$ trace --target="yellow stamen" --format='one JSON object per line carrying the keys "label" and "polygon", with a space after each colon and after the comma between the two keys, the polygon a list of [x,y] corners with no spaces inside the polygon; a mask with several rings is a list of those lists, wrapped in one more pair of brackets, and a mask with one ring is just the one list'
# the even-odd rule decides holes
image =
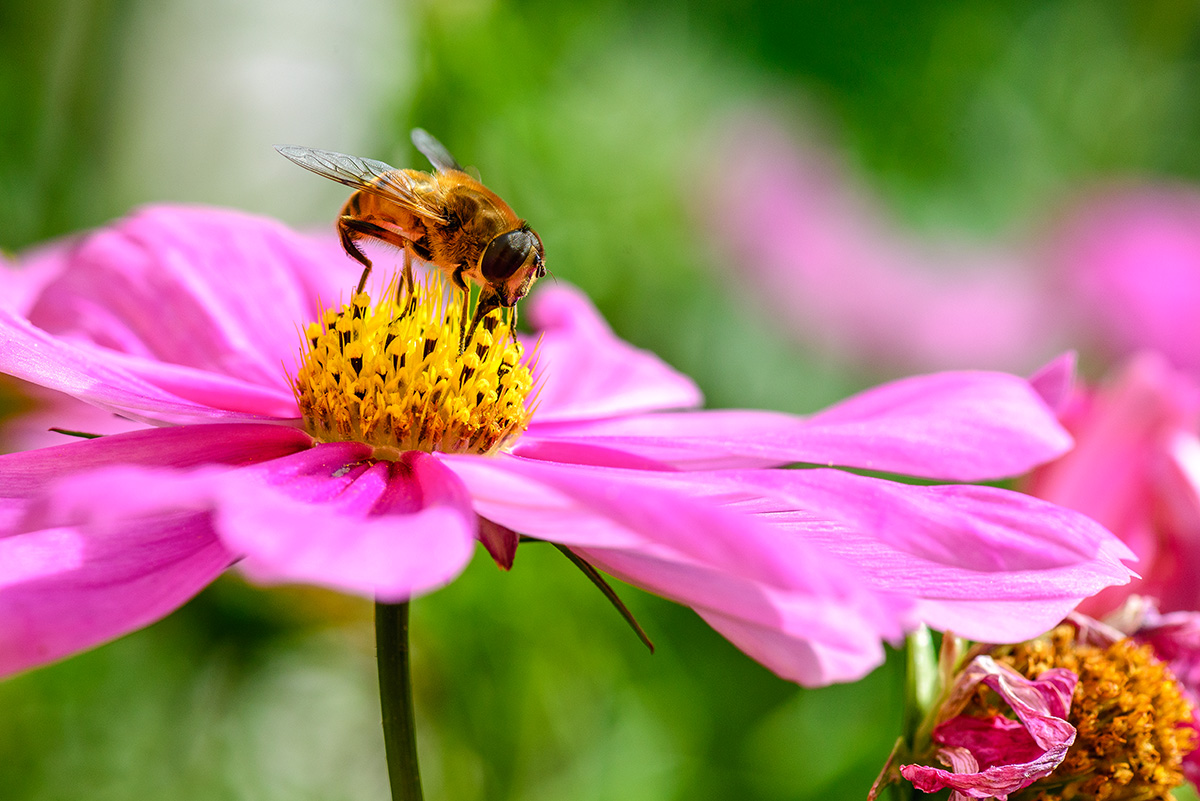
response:
{"label": "yellow stamen", "polygon": [[446,292],[439,274],[409,290],[404,284],[388,289],[375,305],[366,293],[357,293],[348,305],[324,311],[320,321],[307,325],[301,363],[293,385],[307,431],[320,441],[358,441],[374,446],[378,458],[392,458],[407,450],[486,454],[495,452],[523,433],[530,415],[525,403],[533,384],[530,369],[521,362],[522,348],[498,313],[487,315],[461,353],[459,349],[464,292]]}

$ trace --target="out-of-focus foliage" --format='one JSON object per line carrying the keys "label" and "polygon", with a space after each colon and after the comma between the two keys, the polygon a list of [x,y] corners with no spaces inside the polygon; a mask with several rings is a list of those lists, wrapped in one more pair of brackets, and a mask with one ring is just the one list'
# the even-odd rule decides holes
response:
{"label": "out-of-focus foliage", "polygon": [[[860,796],[891,743],[899,713],[899,659],[857,685],[805,692],[776,679],[716,635],[687,610],[625,588],[622,592],[657,643],[652,657],[584,577],[548,545],[524,546],[512,574],[502,574],[486,556],[450,587],[413,605],[415,695],[427,798],[502,799],[824,798]],[[96,651],[0,684],[0,783],[6,799],[91,798],[377,799],[386,797],[369,605],[314,591],[262,593],[225,578],[181,611],[154,626]]]}
{"label": "out-of-focus foliage", "polygon": [[[286,163],[270,145],[293,142],[424,167],[406,136],[415,124],[432,131],[531,222],[543,237],[552,274],[587,289],[622,336],[656,351],[699,381],[712,404],[808,411],[844,395],[867,380],[790,345],[761,314],[730,293],[694,209],[698,186],[720,175],[712,144],[730,118],[764,106],[847,147],[848,157],[910,223],[994,232],[1035,223],[1059,194],[1085,178],[1132,171],[1200,178],[1200,6],[1185,0],[1100,4],[1079,0],[690,3],[459,0],[254,2],[179,0],[5,0],[0,10],[0,243],[7,253],[105,221],[144,201],[171,200],[219,203],[280,216],[292,224],[329,226],[346,191]],[[455,584],[415,604],[413,625],[422,756],[430,799],[789,799],[862,797],[899,728],[899,666],[896,659],[861,684],[808,692],[775,679],[715,635],[690,612],[623,587],[623,594],[659,646],[652,658],[592,587],[550,548],[527,545],[509,575],[481,559]],[[377,799],[385,796],[368,606],[305,596],[264,594],[225,580],[170,619],[90,654],[0,684],[0,799]]]}

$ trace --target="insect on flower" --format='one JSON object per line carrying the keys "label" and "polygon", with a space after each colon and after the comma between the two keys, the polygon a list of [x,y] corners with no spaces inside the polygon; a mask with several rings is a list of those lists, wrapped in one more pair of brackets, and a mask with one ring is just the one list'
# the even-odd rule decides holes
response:
{"label": "insect on flower", "polygon": [[502,199],[466,172],[440,142],[421,128],[412,130],[412,143],[437,169],[433,173],[391,167],[384,162],[299,146],[276,146],[279,152],[293,162],[313,172],[357,189],[343,207],[336,224],[346,253],[365,266],[355,293],[361,293],[373,266],[356,241],[363,238],[375,239],[400,248],[404,254],[404,280],[410,292],[413,288],[411,258],[415,256],[438,267],[462,292],[468,292],[468,280],[482,288],[470,326],[466,325],[467,304],[463,303],[464,342],[469,340],[481,318],[499,307],[511,308],[527,294],[533,282],[545,274],[543,245],[539,236]]}

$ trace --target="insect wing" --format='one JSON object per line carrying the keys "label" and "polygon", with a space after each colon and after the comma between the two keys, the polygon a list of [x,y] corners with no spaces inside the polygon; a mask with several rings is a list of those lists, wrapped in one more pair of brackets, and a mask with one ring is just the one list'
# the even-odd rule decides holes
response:
{"label": "insect wing", "polygon": [[292,145],[278,145],[276,150],[293,162],[317,174],[356,189],[370,192],[395,202],[410,211],[431,220],[446,222],[440,212],[421,200],[404,174],[384,162],[329,151]]}
{"label": "insect wing", "polygon": [[448,151],[442,143],[422,128],[415,128],[411,133],[411,139],[417,150],[423,154],[439,172],[454,171],[466,171]]}
{"label": "insect wing", "polygon": [[371,189],[373,185],[394,168],[382,162],[319,149],[288,145],[278,145],[274,148],[291,161],[313,172],[333,180],[358,189]]}

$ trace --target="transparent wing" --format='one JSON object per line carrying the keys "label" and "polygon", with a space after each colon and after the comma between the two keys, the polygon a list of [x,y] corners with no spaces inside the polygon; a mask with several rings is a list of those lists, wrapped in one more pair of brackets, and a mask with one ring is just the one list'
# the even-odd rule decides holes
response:
{"label": "transparent wing", "polygon": [[427,157],[431,163],[439,172],[454,171],[466,171],[448,151],[442,143],[422,128],[415,128],[411,133],[411,139],[417,150]]}
{"label": "transparent wing", "polygon": [[395,202],[409,211],[432,220],[446,222],[440,210],[422,199],[407,176],[402,172],[383,162],[330,151],[291,145],[278,145],[274,148],[289,160],[319,175],[359,190],[367,191]]}
{"label": "transparent wing", "polygon": [[396,169],[382,162],[348,155],[336,152],[291,145],[278,145],[274,148],[291,161],[317,174],[358,189],[371,189],[377,182]]}

